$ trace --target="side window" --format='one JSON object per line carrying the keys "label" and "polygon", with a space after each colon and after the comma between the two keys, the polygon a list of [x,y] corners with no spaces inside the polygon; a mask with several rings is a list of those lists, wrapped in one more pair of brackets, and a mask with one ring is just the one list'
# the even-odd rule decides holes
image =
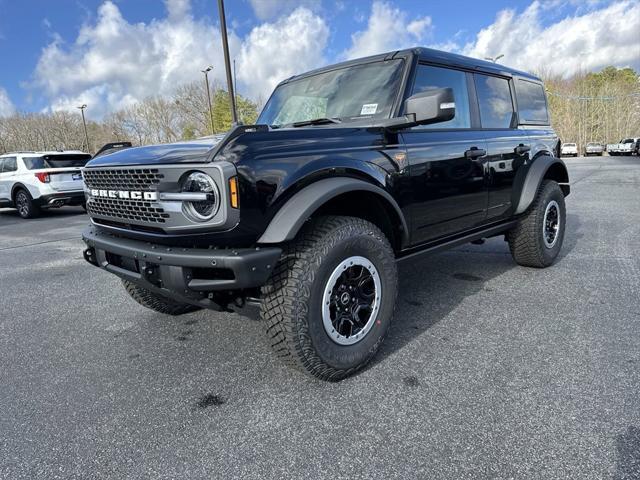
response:
{"label": "side window", "polygon": [[542,85],[524,80],[518,79],[516,86],[516,94],[521,124],[522,123],[549,124],[549,119],[546,98]]}
{"label": "side window", "polygon": [[508,80],[496,77],[478,74],[474,74],[482,127],[485,128],[510,128],[514,109]]}
{"label": "side window", "polygon": [[423,125],[416,127],[421,129],[426,128],[438,129],[447,128],[470,128],[470,119],[469,100],[466,79],[466,73],[462,71],[424,65],[419,64],[413,88],[412,94],[418,93],[433,89],[442,88],[452,88],[456,105],[455,116],[452,120],[435,124]]}
{"label": "side window", "polygon": [[9,157],[4,159],[2,171],[4,173],[13,172],[17,170],[17,164],[16,159],[14,156],[13,158]]}
{"label": "side window", "polygon": [[6,173],[13,172],[17,170],[17,167],[16,158],[12,157],[5,157],[4,159],[0,159],[0,173]]}

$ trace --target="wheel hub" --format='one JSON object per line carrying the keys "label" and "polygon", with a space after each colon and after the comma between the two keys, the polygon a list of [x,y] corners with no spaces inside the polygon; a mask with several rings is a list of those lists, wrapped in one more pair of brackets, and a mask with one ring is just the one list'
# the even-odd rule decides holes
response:
{"label": "wheel hub", "polygon": [[323,298],[322,313],[324,327],[326,332],[333,341],[341,345],[352,345],[363,339],[373,326],[379,310],[381,294],[381,282],[379,274],[372,262],[362,256],[352,256],[341,262],[333,271],[325,287]]}
{"label": "wheel hub", "polygon": [[553,199],[546,207],[543,220],[543,239],[547,248],[553,248],[557,241],[560,228],[560,211],[558,203]]}
{"label": "wheel hub", "polygon": [[28,212],[27,200],[26,195],[21,192],[17,195],[16,201],[17,205],[17,208],[19,212],[22,216],[26,215]]}

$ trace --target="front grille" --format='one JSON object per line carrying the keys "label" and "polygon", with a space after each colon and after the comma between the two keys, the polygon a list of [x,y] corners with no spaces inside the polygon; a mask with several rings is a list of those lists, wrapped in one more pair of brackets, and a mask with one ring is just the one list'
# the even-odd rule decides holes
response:
{"label": "front grille", "polygon": [[165,223],[165,219],[169,218],[170,215],[164,212],[164,209],[154,206],[153,202],[120,199],[92,198],[87,204],[87,209],[89,214],[109,217],[122,220],[131,220],[154,223]]}
{"label": "front grille", "polygon": [[[88,169],[83,170],[85,186],[89,189],[124,191],[139,191],[143,192],[154,191],[165,176],[157,169],[144,169],[140,168],[132,169],[125,168],[119,169]],[[151,201],[114,198],[91,197],[87,204],[87,210],[90,216],[107,217],[116,221],[125,223],[133,221],[155,224],[163,224],[171,216],[159,207],[157,203]]]}
{"label": "front grille", "polygon": [[86,169],[83,171],[85,184],[92,189],[119,190],[150,191],[154,191],[156,187],[165,176],[156,169],[114,169],[102,170]]}

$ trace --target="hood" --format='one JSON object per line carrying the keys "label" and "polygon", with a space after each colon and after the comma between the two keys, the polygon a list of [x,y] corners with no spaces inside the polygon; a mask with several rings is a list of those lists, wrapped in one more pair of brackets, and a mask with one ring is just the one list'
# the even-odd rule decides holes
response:
{"label": "hood", "polygon": [[86,168],[105,166],[151,165],[178,163],[191,163],[207,161],[207,155],[225,136],[221,134],[195,140],[166,144],[154,145],[122,149],[96,158],[87,163]]}

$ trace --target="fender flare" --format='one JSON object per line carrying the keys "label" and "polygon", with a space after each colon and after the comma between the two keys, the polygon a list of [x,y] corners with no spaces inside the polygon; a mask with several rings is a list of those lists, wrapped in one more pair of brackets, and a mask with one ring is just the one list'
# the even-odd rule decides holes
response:
{"label": "fender flare", "polygon": [[394,209],[401,223],[402,229],[402,239],[404,244],[408,239],[408,228],[402,211],[393,197],[383,189],[365,181],[347,177],[321,179],[304,188],[292,196],[279,210],[269,224],[263,235],[259,238],[258,243],[263,244],[280,243],[294,239],[298,232],[315,211],[331,199],[341,194],[356,191],[365,191],[377,194]]}
{"label": "fender flare", "polygon": [[[532,161],[527,171],[521,187],[519,197],[515,211],[516,215],[524,213],[533,201],[538,190],[547,172],[552,168],[559,168],[563,174],[560,183],[566,197],[570,192],[568,172],[566,166],[562,160],[548,155],[541,155]],[[559,164],[559,167],[554,166]]]}
{"label": "fender flare", "polygon": [[26,190],[29,194],[29,195],[33,197],[33,195],[30,190],[27,186],[19,182],[16,182],[12,187],[10,193],[10,198],[13,203],[13,201],[14,197],[18,189],[22,189]]}

